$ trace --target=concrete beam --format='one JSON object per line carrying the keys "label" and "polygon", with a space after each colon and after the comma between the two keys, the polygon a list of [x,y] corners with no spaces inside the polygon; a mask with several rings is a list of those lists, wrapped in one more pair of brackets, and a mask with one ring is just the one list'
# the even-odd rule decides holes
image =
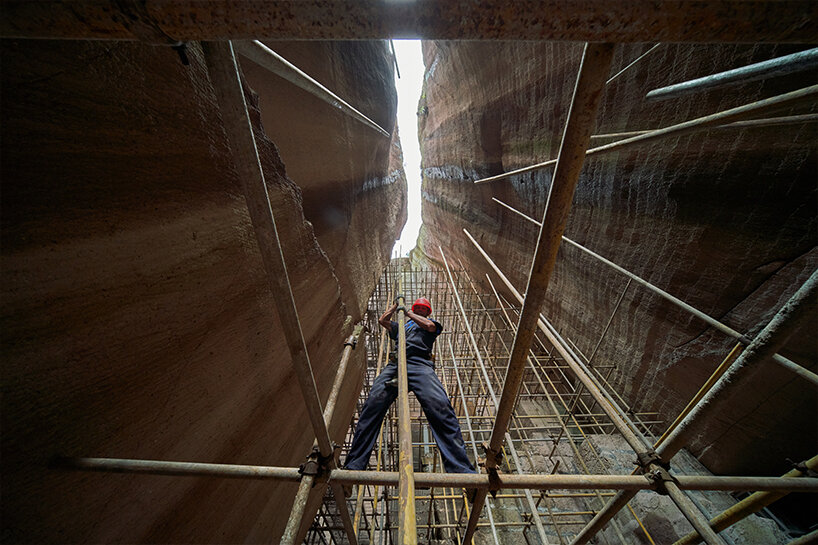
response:
{"label": "concrete beam", "polygon": [[818,34],[818,3],[811,0],[661,0],[520,0],[516,1],[430,0],[402,1],[360,0],[154,0],[132,1],[104,0],[37,0],[5,0],[0,8],[0,37],[27,38],[137,40],[159,43],[198,40],[259,39],[383,39],[387,38],[533,40],[554,40],[600,42],[732,42],[811,43]]}

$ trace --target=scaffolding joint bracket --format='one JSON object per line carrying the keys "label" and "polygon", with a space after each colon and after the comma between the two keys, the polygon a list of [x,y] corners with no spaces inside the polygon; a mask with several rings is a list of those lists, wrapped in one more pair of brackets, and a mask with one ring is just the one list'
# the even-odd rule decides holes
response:
{"label": "scaffolding joint bracket", "polygon": [[798,462],[794,462],[788,458],[785,460],[790,464],[791,468],[800,472],[804,475],[802,476],[813,478],[818,477],[818,472],[814,471],[807,466],[805,461]]}
{"label": "scaffolding joint bracket", "polygon": [[670,463],[662,460],[661,456],[658,455],[655,450],[651,449],[643,452],[637,452],[637,460],[633,463],[642,469],[644,473],[649,473],[651,464],[657,466],[666,470],[670,470]]}
{"label": "scaffolding joint bracket", "polygon": [[496,498],[498,491],[501,490],[502,483],[499,477],[499,473],[498,468],[494,467],[495,468],[486,468],[489,484],[488,492],[493,496],[491,497]]}
{"label": "scaffolding joint bracket", "polygon": [[487,470],[494,469],[501,466],[503,462],[503,454],[502,450],[496,451],[491,449],[488,443],[481,443],[485,456],[485,460],[484,464]]}
{"label": "scaffolding joint bracket", "polygon": [[343,344],[343,346],[350,346],[353,351],[356,348],[358,340],[356,336],[353,334],[348,337]]}
{"label": "scaffolding joint bracket", "polygon": [[655,465],[653,469],[645,474],[646,478],[653,484],[655,490],[658,494],[666,496],[669,495],[666,485],[668,482],[677,483],[676,479],[672,476],[666,468],[661,466]]}
{"label": "scaffolding joint bracket", "polygon": [[306,475],[311,475],[316,477],[320,475],[322,471],[322,466],[320,452],[318,447],[314,447],[307,457],[307,461],[299,466],[298,473],[303,476]]}
{"label": "scaffolding joint bracket", "polygon": [[318,447],[315,445],[307,457],[307,461],[299,466],[298,472],[301,476],[310,475],[315,478],[314,486],[321,478],[330,473],[330,462],[335,459],[336,453],[340,451],[340,446],[333,442],[333,451],[327,456],[322,456]]}

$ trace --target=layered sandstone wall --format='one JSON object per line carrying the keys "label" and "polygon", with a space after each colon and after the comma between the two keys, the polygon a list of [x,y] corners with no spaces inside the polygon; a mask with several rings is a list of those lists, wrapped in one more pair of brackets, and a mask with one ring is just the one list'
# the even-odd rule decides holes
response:
{"label": "layered sandstone wall", "polygon": [[[754,335],[818,265],[816,178],[818,163],[816,124],[708,131],[587,159],[575,195],[566,235],[742,332]],[[431,259],[439,259],[438,244],[468,265],[478,278],[491,270],[461,231],[468,228],[520,291],[524,291],[539,228],[490,200],[497,198],[541,220],[553,172],[552,168],[488,184],[474,185],[473,180],[556,157],[582,52],[582,44],[558,43],[427,42],[424,47],[425,89],[418,108],[423,164],[423,225],[418,248]],[[657,410],[669,424],[735,343],[647,290],[631,285],[593,361],[618,366],[610,381],[636,411]],[[659,102],[647,102],[643,96],[651,89],[793,52],[794,47],[733,45],[711,46],[664,44],[605,88],[595,134],[658,128],[740,105],[815,83],[815,72],[760,81]],[[782,473],[788,470],[786,460],[812,456],[816,438],[814,389],[770,362],[730,411],[707,423],[691,448],[714,473]],[[587,356],[596,344],[628,280],[576,249],[562,245],[543,311]],[[818,358],[813,321],[790,340],[783,354],[814,370]],[[649,44],[619,46],[612,67],[612,75],[649,49]],[[803,107],[774,115],[815,111]]]}
{"label": "layered sandstone wall", "polygon": [[[314,439],[294,374],[200,47],[189,44],[190,66],[184,66],[172,49],[132,43],[3,41],[2,46],[2,303],[0,334],[3,350],[2,442],[2,513],[4,542],[169,542],[202,543],[276,542],[286,520],[296,485],[269,482],[68,472],[49,467],[55,456],[95,456],[287,466],[300,464]],[[326,400],[346,337],[363,310],[405,218],[405,187],[398,141],[368,134],[320,104],[271,75],[257,73],[245,60],[251,116],[296,302],[320,395]],[[345,98],[388,130],[394,129],[395,100],[391,60],[383,44],[329,44],[294,44],[290,52],[308,61],[301,67],[323,81]],[[360,389],[365,351],[356,350],[336,411],[333,438],[342,439]],[[321,125],[321,139],[303,141],[305,132]],[[291,119],[280,112],[308,111],[308,119]],[[287,155],[288,146],[309,150],[302,156]],[[362,246],[365,259],[348,248]]]}

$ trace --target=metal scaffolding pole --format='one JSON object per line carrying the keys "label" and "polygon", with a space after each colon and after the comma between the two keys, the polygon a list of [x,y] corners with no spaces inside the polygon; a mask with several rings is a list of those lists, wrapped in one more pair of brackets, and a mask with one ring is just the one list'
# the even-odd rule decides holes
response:
{"label": "metal scaffolding pole", "polygon": [[[756,492],[749,496],[710,520],[710,526],[717,531],[722,531],[750,515],[760,510],[788,494],[784,492]],[[798,477],[805,476],[808,471],[818,471],[818,456],[814,456],[783,475],[783,477]],[[692,545],[700,543],[701,539],[697,532],[692,532],[677,541],[672,545]]]}
{"label": "metal scaffolding pole", "polygon": [[[560,426],[560,434],[554,442],[549,460],[555,451],[563,434],[568,441],[574,453],[575,458],[586,473],[588,473],[588,467],[579,449],[567,428],[567,422],[569,418],[585,437],[575,415],[572,411],[573,407],[568,406],[545,372],[535,366],[535,358],[529,357],[529,364],[544,392],[546,389],[538,373],[541,371],[563,405],[566,412],[566,420],[558,419]],[[549,394],[546,399],[554,415],[558,417],[559,411]],[[618,524],[614,524],[614,531],[621,544],[626,542]],[[641,522],[631,508],[632,515],[651,541],[650,535],[644,527]],[[495,297],[500,303],[500,298],[489,276],[486,276]],[[596,449],[591,446],[591,450],[600,465],[604,464]],[[596,490],[595,495],[600,507],[604,506],[604,501],[600,493]],[[509,326],[513,328],[513,322],[504,309],[503,315]],[[579,390],[578,386],[577,391],[577,400]]]}
{"label": "metal scaffolding pole", "polygon": [[[101,458],[66,458],[59,461],[63,467],[75,469],[114,473],[133,473],[172,476],[201,476],[250,480],[270,480],[296,482],[300,480],[299,468],[289,467],[262,466],[131,459]],[[543,490],[558,489],[581,490],[585,489],[630,490],[656,490],[656,483],[642,475],[521,475],[499,474],[497,484],[500,489],[532,489]],[[714,476],[680,476],[676,477],[680,490],[760,491],[818,493],[818,478]],[[496,485],[484,474],[416,473],[413,479],[416,485],[422,487],[471,487],[486,490]],[[375,484],[395,487],[399,486],[400,476],[399,472],[360,471],[333,469],[325,476],[329,480],[334,480],[342,484]]]}
{"label": "metal scaffolding pole", "polygon": [[[779,311],[715,385],[688,414],[671,435],[657,448],[656,452],[663,460],[668,461],[682,448],[694,429],[694,424],[710,417],[722,410],[732,394],[736,392],[752,378],[760,363],[777,352],[800,324],[814,299],[818,285],[818,270],[809,278]],[[582,545],[590,540],[616,513],[625,504],[635,495],[623,490],[603,509],[594,518],[575,539],[572,545]]]}
{"label": "metal scaffolding pole", "polygon": [[398,281],[397,313],[398,345],[397,351],[398,367],[398,416],[399,438],[399,473],[400,477],[399,488],[399,544],[404,545],[417,544],[417,537],[415,503],[415,483],[414,479],[411,426],[411,417],[409,408],[405,321],[406,315],[405,300],[402,294],[403,288],[403,275],[401,274]]}
{"label": "metal scaffolding pole", "polygon": [[387,138],[391,135],[376,123],[297,67],[257,40],[251,41],[240,41],[235,43],[235,50],[241,55],[311,94],[350,117],[377,131]]}
{"label": "metal scaffolding pole", "polygon": [[[646,442],[635,426],[617,404],[594,380],[581,363],[565,345],[561,338],[557,336],[553,330],[548,327],[548,323],[542,315],[538,314],[536,325],[545,335],[564,359],[574,374],[600,406],[629,445],[637,454],[645,448]],[[505,285],[519,302],[523,303],[524,299],[500,269],[471,235],[464,229],[468,237]]]}
{"label": "metal scaffolding pole", "polygon": [[[562,240],[640,284],[649,290],[700,319],[716,329],[747,346],[752,340],[714,318],[679,299],[611,261],[574,241],[563,236]],[[774,361],[786,369],[818,386],[818,375],[777,353],[771,357]],[[492,200],[540,227],[541,223],[496,198],[492,198]],[[464,229],[468,237],[476,244],[472,236]]]}
{"label": "metal scaffolding pole", "polygon": [[[454,372],[461,398],[463,410],[467,426],[467,430],[469,434],[470,442],[475,460],[479,460],[479,455],[477,447],[477,443],[469,415],[468,404],[465,397],[465,391],[460,376],[455,354],[451,342],[449,344]],[[489,504],[488,514],[489,524],[496,544],[498,539],[491,507]]]}
{"label": "metal scaffolding pole", "polygon": [[769,78],[776,77],[813,69],[818,67],[818,48],[814,48],[788,55],[695,79],[652,90],[646,94],[646,99],[661,99],[676,98],[694,92],[705,91]]}
{"label": "metal scaffolding pole", "polygon": [[[492,401],[496,414],[499,408],[499,403],[497,397],[489,379],[486,369],[463,306],[442,247],[438,246],[439,250],[443,259],[444,265],[451,284],[452,289],[457,301],[458,306],[461,312],[461,318],[469,334],[475,356],[483,374],[486,382],[486,386]],[[511,453],[518,472],[520,472],[520,464],[519,457],[515,448],[510,434],[507,431],[504,435],[505,440]],[[550,543],[538,515],[534,520],[540,540],[547,545]],[[529,507],[533,513],[537,512],[536,504],[530,491],[526,490],[525,494]]]}
{"label": "metal scaffolding pole", "polygon": [[[782,126],[795,125],[805,123],[813,123],[818,122],[818,114],[803,114],[797,115],[739,121],[707,127],[703,130],[712,130]],[[650,133],[660,129],[649,129],[647,130],[631,131],[615,133],[596,134],[591,136],[592,141],[597,140],[615,138],[623,138]]]}
{"label": "metal scaffolding pole", "polygon": [[[582,383],[607,414],[628,443],[635,451],[644,471],[663,481],[664,488],[682,513],[697,530],[701,529],[706,542],[710,545],[722,544],[723,540],[706,526],[707,520],[688,498],[678,491],[670,474],[655,461],[651,460],[652,446],[636,429],[616,403],[599,384],[595,382],[588,369],[569,350],[562,339],[545,318],[540,315],[537,325],[563,357],[575,375]],[[508,288],[521,303],[525,305],[523,298],[475,240],[469,235],[471,240]]]}
{"label": "metal scaffolding pole", "polygon": [[[528,351],[534,335],[534,325],[538,318],[569,212],[574,191],[585,156],[605,82],[609,74],[614,50],[614,44],[588,43],[585,47],[560,149],[558,160],[535,252],[517,332],[513,344],[504,386],[497,412],[497,416],[487,452],[486,471],[496,473],[497,461],[522,378]],[[464,540],[467,544],[476,529],[477,522],[485,500],[485,493],[478,492]]]}
{"label": "metal scaffolding pole", "polygon": [[[325,459],[329,459],[330,467],[334,466],[333,447],[329,435],[296,308],[271,205],[245,100],[236,59],[230,42],[207,42],[202,44],[209,72],[222,115],[228,140],[233,153],[234,163],[241,183],[272,294],[278,312],[280,325],[285,337],[298,381],[321,455]],[[345,502],[339,501],[338,506],[351,543],[356,543],[351,520]],[[298,494],[293,512],[303,511],[300,501],[306,502],[306,494]],[[333,487],[334,493],[341,492],[340,487]]]}
{"label": "metal scaffolding pole", "polygon": [[[808,87],[720,112],[712,114],[636,136],[587,150],[587,156],[611,152],[669,137],[676,137],[695,132],[707,128],[752,116],[759,115],[805,103],[812,101],[818,93],[818,84]],[[557,164],[559,158],[496,175],[476,180],[475,184],[492,182],[508,178],[512,176],[542,169]]]}

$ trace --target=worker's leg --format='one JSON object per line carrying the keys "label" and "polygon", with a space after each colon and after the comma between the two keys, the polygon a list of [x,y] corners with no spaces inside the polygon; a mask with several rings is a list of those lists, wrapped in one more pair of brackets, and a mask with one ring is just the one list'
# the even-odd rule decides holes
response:
{"label": "worker's leg", "polygon": [[446,473],[475,473],[474,468],[467,456],[461,430],[453,408],[446,392],[432,367],[421,363],[409,363],[408,368],[409,389],[414,392],[423,409],[431,428],[437,445],[440,451]]}
{"label": "worker's leg", "polygon": [[378,376],[373,383],[369,396],[362,409],[349,453],[344,468],[352,470],[365,470],[375,443],[381,423],[389,407],[397,397],[397,386],[391,383],[396,377],[396,367],[395,363],[389,363]]}

